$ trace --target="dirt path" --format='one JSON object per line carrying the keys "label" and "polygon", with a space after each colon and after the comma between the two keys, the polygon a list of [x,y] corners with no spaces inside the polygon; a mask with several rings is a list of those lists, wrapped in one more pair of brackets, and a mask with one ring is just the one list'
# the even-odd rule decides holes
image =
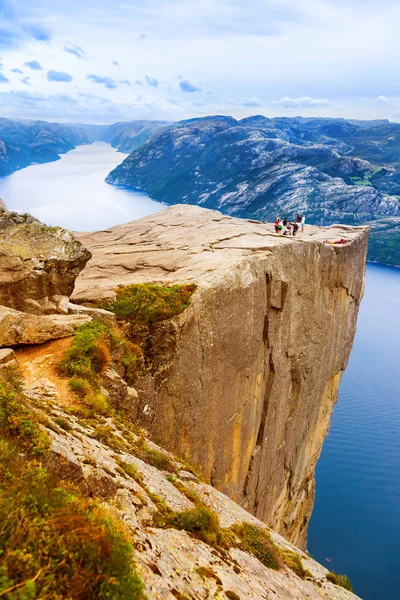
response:
{"label": "dirt path", "polygon": [[49,380],[56,386],[60,396],[61,404],[68,406],[78,405],[77,399],[71,391],[68,384],[68,378],[62,377],[57,373],[56,366],[63,357],[65,352],[71,345],[74,336],[51,341],[39,345],[25,346],[15,350],[16,356],[23,373],[27,386],[28,386],[38,379],[45,378]]}

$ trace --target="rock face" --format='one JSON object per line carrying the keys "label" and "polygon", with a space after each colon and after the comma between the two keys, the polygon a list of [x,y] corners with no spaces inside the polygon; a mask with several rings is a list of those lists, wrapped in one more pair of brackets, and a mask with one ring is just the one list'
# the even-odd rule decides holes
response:
{"label": "rock face", "polygon": [[[115,286],[141,282],[170,283],[195,282],[198,286],[188,309],[176,318],[161,323],[150,332],[148,349],[158,366],[134,383],[139,394],[137,418],[172,450],[182,452],[202,469],[216,487],[290,540],[303,546],[314,499],[314,470],[328,429],[340,382],[351,349],[363,287],[368,229],[339,226],[320,228],[308,227],[294,239],[275,235],[271,225],[237,219],[196,207],[177,206],[141,220],[97,233],[80,235],[80,239],[94,255],[77,280],[73,302],[95,304],[115,298]],[[344,244],[325,244],[343,238]]]}
{"label": "rock face", "polygon": [[0,208],[0,304],[17,310],[35,314],[68,313],[67,303],[73,289],[75,279],[91,256],[89,252],[73,236],[70,232],[58,227],[48,227],[29,215],[22,215],[12,212],[5,211]]}

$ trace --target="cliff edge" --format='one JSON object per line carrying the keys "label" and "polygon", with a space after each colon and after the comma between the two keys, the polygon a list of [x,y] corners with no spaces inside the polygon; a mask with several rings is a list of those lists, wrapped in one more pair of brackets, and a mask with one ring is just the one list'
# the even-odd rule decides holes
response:
{"label": "cliff edge", "polygon": [[77,279],[73,299],[76,303],[97,306],[115,301],[115,288],[135,283],[195,283],[197,288],[187,309],[175,318],[150,326],[143,332],[149,368],[138,376],[135,385],[138,395],[136,420],[171,450],[183,454],[200,467],[213,485],[292,542],[305,547],[307,526],[314,502],[314,469],[328,430],[341,378],[347,363],[355,332],[358,309],[363,292],[368,227],[351,228],[340,225],[322,228],[308,226],[296,239],[274,235],[272,225],[224,216],[218,212],[191,206],[177,205],[144,219],[95,233],[80,234],[78,238],[94,256]]}

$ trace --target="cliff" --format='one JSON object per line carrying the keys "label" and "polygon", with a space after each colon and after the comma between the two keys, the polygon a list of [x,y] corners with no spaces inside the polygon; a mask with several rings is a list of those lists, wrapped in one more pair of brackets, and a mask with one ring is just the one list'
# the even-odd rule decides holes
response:
{"label": "cliff", "polygon": [[[146,369],[137,375],[135,385],[138,395],[134,418],[169,449],[185,455],[202,469],[213,485],[285,537],[304,547],[307,527],[314,500],[314,471],[329,425],[341,377],[346,366],[355,331],[357,314],[363,290],[368,228],[351,228],[339,225],[325,228],[309,227],[295,238],[276,236],[271,225],[224,216],[220,213],[195,207],[177,206],[144,219],[97,233],[82,234],[78,237],[94,256],[77,279],[73,300],[79,304],[102,305],[115,301],[115,288],[134,283],[195,283],[197,288],[187,309],[177,317],[138,330],[126,323],[124,331],[145,349]],[[326,244],[343,238],[345,244]]]}
{"label": "cliff", "polygon": [[[323,230],[311,229],[295,239],[283,239],[271,233],[271,225],[241,221],[197,208],[175,207],[149,219],[85,236],[94,254],[79,278],[75,299],[108,306],[112,311],[67,302],[75,278],[91,254],[65,230],[47,227],[27,215],[22,216],[3,210],[0,214],[1,283],[5,279],[8,293],[0,296],[0,445],[0,594],[5,597],[104,598],[139,600],[262,600],[357,600],[348,578],[330,572],[247,510],[245,506],[301,541],[310,503],[312,471],[329,419],[341,370],[345,367],[362,287],[367,231],[336,227]],[[202,474],[180,455],[183,450],[205,468]],[[209,479],[241,502],[241,506],[211,485]],[[325,245],[324,240],[336,240],[340,235],[346,244]],[[144,285],[114,289],[118,285],[137,281]],[[162,448],[164,444],[177,450],[178,457]],[[151,285],[148,280],[175,286]],[[11,263],[11,245],[17,262]],[[140,424],[147,424],[152,436]]]}

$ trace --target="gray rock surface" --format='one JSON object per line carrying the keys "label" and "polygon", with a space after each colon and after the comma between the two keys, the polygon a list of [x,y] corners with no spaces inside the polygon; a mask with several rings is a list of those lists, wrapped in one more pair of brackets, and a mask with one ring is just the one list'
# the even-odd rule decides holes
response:
{"label": "gray rock surface", "polygon": [[[304,546],[314,499],[314,471],[329,425],[341,377],[346,366],[354,335],[358,310],[363,291],[368,228],[352,228],[340,225],[323,228],[308,227],[294,239],[276,235],[272,225],[237,219],[197,207],[177,206],[141,220],[96,233],[78,236],[94,256],[77,280],[73,301],[97,304],[114,300],[116,286],[142,282],[169,283],[195,282],[198,286],[188,309],[176,318],[153,326],[148,341],[148,350],[158,366],[134,383],[139,395],[137,419],[171,450],[181,452],[202,469],[213,485],[289,539]],[[325,243],[345,240],[343,244]]]}

